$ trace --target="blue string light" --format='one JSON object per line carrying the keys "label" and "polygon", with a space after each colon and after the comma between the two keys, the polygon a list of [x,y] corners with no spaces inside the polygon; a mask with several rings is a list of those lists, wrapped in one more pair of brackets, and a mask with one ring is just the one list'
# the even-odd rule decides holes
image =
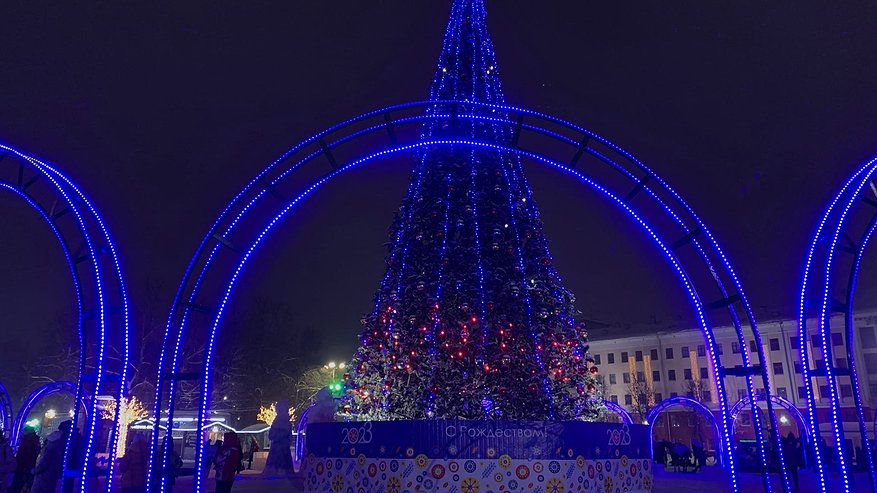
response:
{"label": "blue string light", "polygon": [[[68,210],[72,213],[81,235],[94,271],[94,279],[98,301],[98,338],[94,385],[92,396],[92,418],[89,422],[82,460],[80,490],[84,493],[88,486],[87,478],[91,464],[88,459],[94,450],[96,436],[98,396],[102,394],[102,384],[105,371],[105,351],[108,346],[108,340],[112,335],[106,319],[108,310],[105,301],[105,284],[98,256],[101,253],[109,253],[112,261],[112,278],[117,284],[120,308],[122,318],[120,336],[122,343],[119,373],[120,377],[119,398],[125,394],[129,359],[130,355],[128,333],[129,322],[127,292],[115,246],[103,221],[96,209],[81,190],[67,177],[55,168],[39,160],[24,154],[10,147],[0,144],[1,149],[16,155],[20,159],[27,162],[50,183],[52,187],[62,198]],[[79,383],[83,381],[83,360],[85,353],[83,328],[81,322],[83,312],[81,296],[78,300],[80,312],[80,324],[79,328],[81,361],[78,378]],[[97,237],[105,249],[98,252],[87,226],[89,220],[97,225]],[[74,433],[72,432],[65,445],[65,453],[62,468],[66,470],[68,456]],[[114,427],[110,440],[114,443],[118,428],[118,412],[114,417]],[[110,463],[115,462],[116,444],[111,444]],[[82,400],[82,385],[77,385],[75,400]],[[78,421],[78,412],[73,417],[73,424],[76,428]],[[112,478],[112,465],[107,475]],[[107,483],[107,492],[113,484]],[[76,290],[81,293],[80,284]]]}

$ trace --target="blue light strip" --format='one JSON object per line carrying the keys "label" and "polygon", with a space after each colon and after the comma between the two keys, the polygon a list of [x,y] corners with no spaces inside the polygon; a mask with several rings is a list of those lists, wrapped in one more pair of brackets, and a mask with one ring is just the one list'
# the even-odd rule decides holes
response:
{"label": "blue light strip", "polygon": [[[92,396],[93,406],[91,416],[97,416],[97,396],[101,393],[108,333],[104,295],[104,284],[99,263],[93,243],[86,226],[85,219],[78,206],[84,204],[91,219],[95,221],[100,231],[101,238],[112,255],[115,269],[114,278],[118,282],[119,294],[123,319],[121,328],[123,343],[120,375],[122,379],[120,396],[124,393],[129,355],[128,332],[128,306],[126,289],[114,245],[102,220],[94,207],[70,179],[48,164],[19,152],[11,147],[0,145],[0,149],[8,151],[34,166],[54,187],[57,192],[61,194],[69,210],[73,213],[87,249],[93,266],[98,297],[99,317],[99,343],[96,361],[95,388]],[[87,487],[87,477],[90,465],[88,459],[93,451],[97,419],[91,419],[88,428],[82,466],[80,488],[83,493]],[[83,330],[80,324],[81,358],[85,357]],[[63,467],[66,471],[66,461],[73,434],[66,445]],[[81,399],[82,388],[78,385],[76,399]],[[73,200],[61,181],[72,190]],[[79,380],[82,380],[83,360],[81,360]],[[111,451],[110,461],[114,462],[115,447]],[[78,422],[78,412],[72,421],[75,427]],[[110,438],[117,436],[114,431]],[[80,315],[83,307],[80,302]],[[109,471],[110,479],[113,471]],[[111,488],[111,482],[106,488]],[[118,415],[114,421],[118,422]]]}
{"label": "blue light strip", "polygon": [[[802,366],[802,376],[806,390],[809,413],[808,418],[811,434],[817,443],[820,436],[813,385],[810,360],[808,350],[810,346],[809,334],[806,326],[807,318],[806,304],[808,287],[810,283],[810,271],[817,249],[823,236],[823,230],[829,226],[829,221],[841,199],[859,178],[871,166],[873,160],[853,174],[833,199],[825,211],[813,237],[808,253],[805,265],[799,302],[799,335]],[[820,484],[820,489],[823,493],[828,491],[827,474],[820,447],[813,447]],[[829,376],[829,387],[833,390],[829,393],[834,397],[834,383]],[[848,478],[844,478],[845,489],[849,488]],[[833,365],[833,361],[826,361],[826,367]],[[825,329],[824,325],[820,319],[820,330]],[[838,450],[839,455],[843,455],[843,446]],[[835,420],[835,431],[838,432],[838,424]],[[853,199],[859,194],[854,192]],[[847,209],[851,206],[848,202]],[[837,222],[842,225],[843,221]]]}
{"label": "blue light strip", "polygon": [[12,413],[12,408],[11,399],[7,390],[4,385],[0,381],[0,432],[7,434],[11,433],[14,417]]}
{"label": "blue light strip", "polygon": [[[864,188],[870,181],[877,168],[872,167],[858,184],[839,217],[838,225],[833,234],[824,273],[824,282],[820,318],[820,328],[824,366],[831,400],[831,412],[838,458],[845,493],[849,493],[852,489],[846,455],[844,451],[845,444],[843,427],[841,418],[840,403],[834,372],[834,358],[832,352],[829,306],[831,302],[831,294],[830,290],[833,266],[839,240],[850,212]],[[877,161],[873,160],[870,164]]]}
{"label": "blue light strip", "polygon": [[[70,179],[52,167],[33,158],[28,157],[29,161],[49,172],[72,188],[79,200],[84,203],[99,227],[103,241],[112,258],[115,278],[119,284],[119,290],[122,320],[122,331],[121,338],[123,343],[122,354],[119,371],[120,384],[117,396],[117,402],[127,395],[130,354],[130,333],[129,329],[130,313],[126,286],[117,250],[108,230],[96,209],[80,189],[75,186]],[[110,437],[111,448],[108,463],[106,492],[112,491],[118,445],[117,440],[120,428],[120,417],[118,409],[113,418],[113,427]]]}
{"label": "blue light strip", "polygon": [[864,251],[868,246],[877,227],[877,215],[875,215],[869,227],[863,236],[856,254],[854,264],[851,269],[848,290],[845,319],[846,350],[855,402],[860,432],[862,440],[862,449],[865,453],[872,493],[877,492],[877,474],[871,440],[868,434],[867,425],[865,421],[864,405],[857,371],[854,345],[855,337],[853,329],[853,304],[857,287],[858,276]]}

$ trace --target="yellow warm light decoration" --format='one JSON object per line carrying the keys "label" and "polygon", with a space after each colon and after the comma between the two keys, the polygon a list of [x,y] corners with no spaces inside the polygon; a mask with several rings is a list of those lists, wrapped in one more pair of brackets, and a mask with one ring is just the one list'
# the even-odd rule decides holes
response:
{"label": "yellow warm light decoration", "polygon": [[[260,410],[257,416],[256,420],[271,425],[277,417],[276,402],[267,407],[260,406]],[[294,422],[295,408],[290,408],[289,411],[290,422]]]}
{"label": "yellow warm light decoration", "polygon": [[[148,413],[143,405],[136,397],[126,398],[121,398],[121,406],[119,414],[119,432],[117,442],[117,457],[122,458],[125,454],[126,450],[128,429],[131,424],[140,419],[147,417]],[[117,403],[115,399],[108,402],[107,406],[102,410],[101,415],[103,419],[112,420],[115,418]]]}

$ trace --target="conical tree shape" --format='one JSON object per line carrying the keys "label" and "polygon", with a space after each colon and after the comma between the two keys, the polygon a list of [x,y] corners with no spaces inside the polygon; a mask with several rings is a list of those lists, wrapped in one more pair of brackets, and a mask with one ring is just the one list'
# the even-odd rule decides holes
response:
{"label": "conical tree shape", "polygon": [[587,353],[586,332],[575,321],[574,296],[564,288],[554,267],[537,209],[517,155],[490,147],[512,141],[505,113],[488,106],[455,116],[444,100],[502,104],[504,100],[492,43],[486,30],[484,6],[482,0],[458,0],[454,3],[430,97],[437,102],[428,113],[436,118],[423,127],[423,140],[463,140],[487,143],[483,146],[431,146],[419,154],[406,196],[389,231],[391,239],[386,274],[376,295],[374,311],[362,318],[365,326],[348,381],[348,412],[358,419],[487,418],[522,419],[596,419],[603,408],[597,382],[597,370]]}

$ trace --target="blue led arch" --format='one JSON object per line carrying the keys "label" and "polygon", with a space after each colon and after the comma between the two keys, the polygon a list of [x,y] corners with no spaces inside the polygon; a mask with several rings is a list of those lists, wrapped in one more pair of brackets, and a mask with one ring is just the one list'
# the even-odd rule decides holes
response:
{"label": "blue led arch", "polygon": [[[647,420],[649,427],[650,438],[653,440],[653,430],[659,414],[672,407],[679,406],[691,408],[706,418],[714,432],[716,437],[722,437],[720,426],[712,412],[709,408],[699,401],[693,398],[685,396],[675,396],[666,399],[657,404],[648,411]],[[732,446],[725,444],[724,448],[717,449],[717,463],[725,465],[733,464],[735,459]]]}
{"label": "blue led arch", "polygon": [[[837,379],[846,376],[850,377],[863,451],[868,465],[869,485],[872,493],[877,492],[877,478],[871,441],[864,418],[862,398],[853,343],[855,336],[852,324],[854,303],[859,270],[864,252],[870,241],[877,223],[877,202],[872,195],[874,174],[877,170],[877,159],[872,159],[860,168],[846,181],[827,206],[814,232],[805,260],[799,297],[798,316],[799,321],[798,332],[803,382],[806,393],[809,433],[816,442],[820,436],[820,426],[813,378],[825,378],[829,404],[834,450],[842,478],[841,491],[852,492],[850,457],[846,453],[845,441]],[[833,314],[842,314],[849,369],[836,368],[831,339]],[[833,489],[828,480],[827,460],[819,446],[814,448],[820,491],[827,492]],[[816,368],[811,352],[817,355],[821,352],[823,368]],[[822,348],[816,348],[811,337],[816,337]],[[865,225],[861,216],[870,217]]]}
{"label": "blue led arch", "polygon": [[[154,412],[172,417],[175,405],[175,392],[181,376],[190,374],[191,368],[180,368],[186,339],[194,337],[207,341],[208,359],[212,359],[215,331],[232,286],[246,261],[273,225],[282,219],[283,214],[269,215],[266,223],[264,208],[276,210],[288,209],[331,177],[364,157],[340,156],[345,144],[377,137],[389,137],[385,150],[369,155],[371,159],[430,145],[498,146],[488,142],[423,142],[415,132],[405,132],[431,118],[447,118],[447,115],[423,115],[424,108],[436,106],[438,101],[404,104],[365,114],[324,131],[296,146],[262,171],[225,208],[205,236],[188,266],[172,306],[159,364],[160,370]],[[635,217],[636,202],[647,200],[658,207],[650,212],[664,230],[651,233],[654,239],[662,238],[666,258],[673,259],[678,274],[688,282],[690,300],[703,309],[697,314],[701,326],[709,329],[723,313],[735,328],[739,341],[760,337],[746,297],[725,255],[708,229],[678,195],[650,170],[612,143],[586,130],[558,119],[520,108],[457,101],[441,102],[441,106],[483,107],[508,115],[508,119],[490,119],[510,126],[515,136],[512,146],[502,152],[515,152],[580,177]],[[723,443],[730,443],[728,405],[724,390],[724,376],[744,376],[749,392],[754,394],[754,378],[758,375],[769,393],[770,387],[763,365],[756,364],[743,354],[743,373],[726,372],[719,359],[711,330],[704,330],[705,338],[717,383],[723,429]],[[327,166],[330,172],[307,187],[304,192],[286,190],[287,181],[297,170]],[[576,169],[583,156],[610,172],[610,189],[601,187]],[[562,154],[557,158],[551,158],[529,149],[518,137],[533,136],[553,142],[549,153]],[[693,248],[698,260],[687,262],[686,269],[708,273],[708,278],[691,279],[675,252],[682,248]],[[150,468],[159,472],[167,455],[157,451],[159,433],[153,433]],[[201,377],[202,416],[210,389],[209,378]],[[732,490],[739,491],[736,471],[731,458],[728,467]],[[758,361],[764,361],[763,348],[758,344]],[[206,334],[188,335],[194,329],[210,331]],[[764,473],[765,490],[770,492],[769,477]],[[459,118],[468,118],[466,110],[454,113]],[[783,476],[784,489],[788,492],[788,477]],[[762,448],[762,464],[768,462]],[[200,491],[200,480],[196,480],[195,489]],[[646,218],[638,221],[646,228]]]}
{"label": "blue led arch", "polygon": [[10,397],[4,385],[0,381],[0,433],[5,433],[8,439],[12,437],[8,434],[11,432],[13,421],[13,411]]}
{"label": "blue led arch", "polygon": [[609,400],[603,400],[603,405],[608,409],[619,416],[624,424],[634,424],[634,420],[631,414],[621,405],[617,402]]}
{"label": "blue led arch", "polygon": [[[801,413],[800,409],[787,399],[777,395],[773,395],[769,397],[774,403],[787,411],[793,418],[799,430],[801,440],[805,447],[812,447],[814,442],[811,440],[805,415]],[[747,407],[751,407],[751,400],[748,396],[744,396],[733,405],[730,410],[731,418],[735,422],[740,412]],[[765,396],[759,394],[756,398],[757,401],[765,401]],[[810,460],[805,452],[804,459],[806,464],[809,464]]]}
{"label": "blue led arch", "polygon": [[[24,401],[16,416],[11,435],[10,442],[13,448],[17,450],[26,424],[27,418],[30,414],[35,406],[43,399],[53,394],[60,393],[67,393],[74,397],[73,409],[77,407],[75,399],[78,393],[76,384],[68,381],[59,381],[46,384],[33,391]],[[85,407],[85,403],[81,402],[82,407]]]}
{"label": "blue led arch", "polygon": [[[0,145],[0,189],[11,192],[23,199],[47,222],[61,245],[71,272],[77,299],[80,359],[75,398],[76,402],[88,402],[91,407],[85,415],[86,423],[79,423],[79,412],[74,417],[74,426],[84,430],[82,464],[69,465],[64,461],[65,476],[71,476],[68,470],[79,471],[79,492],[96,491],[86,479],[91,472],[89,458],[94,455],[98,424],[98,396],[109,395],[119,398],[124,394],[129,362],[128,313],[127,295],[116,248],[102,219],[87,197],[71,180],[54,167],[5,145]],[[117,415],[109,437],[112,442],[110,464],[114,463],[118,419]],[[113,467],[108,472],[110,480],[105,483],[107,492],[112,488]],[[107,354],[110,349],[115,350],[112,356]]]}

